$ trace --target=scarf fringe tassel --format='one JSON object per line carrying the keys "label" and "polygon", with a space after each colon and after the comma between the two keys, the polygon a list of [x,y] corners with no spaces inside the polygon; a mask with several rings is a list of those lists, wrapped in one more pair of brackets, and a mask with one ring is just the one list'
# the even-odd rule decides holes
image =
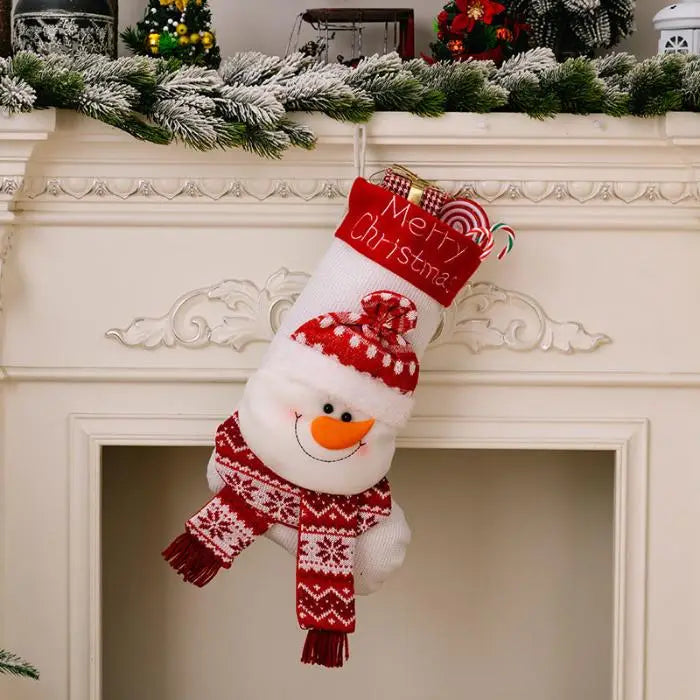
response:
{"label": "scarf fringe tassel", "polygon": [[331,668],[338,668],[343,666],[344,660],[349,659],[349,642],[347,633],[338,631],[310,629],[307,634],[301,660],[305,664],[319,665]]}
{"label": "scarf fringe tassel", "polygon": [[212,551],[202,544],[198,539],[187,531],[176,538],[161,554],[178,574],[182,575],[184,581],[202,587],[212,580],[223,564]]}

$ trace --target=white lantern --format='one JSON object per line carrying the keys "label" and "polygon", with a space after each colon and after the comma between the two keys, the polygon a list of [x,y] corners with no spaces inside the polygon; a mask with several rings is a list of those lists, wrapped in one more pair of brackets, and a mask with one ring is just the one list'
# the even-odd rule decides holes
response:
{"label": "white lantern", "polygon": [[666,7],[657,13],[653,20],[655,28],[660,31],[659,54],[670,53],[685,53],[700,54],[700,0],[680,0],[675,4]]}

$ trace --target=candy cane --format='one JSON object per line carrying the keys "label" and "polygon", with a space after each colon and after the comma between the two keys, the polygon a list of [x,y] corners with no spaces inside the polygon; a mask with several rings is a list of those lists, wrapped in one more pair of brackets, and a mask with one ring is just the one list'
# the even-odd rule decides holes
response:
{"label": "candy cane", "polygon": [[506,246],[498,253],[497,259],[499,260],[503,259],[506,255],[512,251],[515,241],[515,231],[509,226],[502,223],[498,223],[491,228],[493,233],[500,230],[507,234]]}
{"label": "candy cane", "polygon": [[492,251],[494,246],[494,241],[492,232],[490,228],[480,227],[471,230],[467,233],[482,250],[480,257],[481,260],[486,259]]}

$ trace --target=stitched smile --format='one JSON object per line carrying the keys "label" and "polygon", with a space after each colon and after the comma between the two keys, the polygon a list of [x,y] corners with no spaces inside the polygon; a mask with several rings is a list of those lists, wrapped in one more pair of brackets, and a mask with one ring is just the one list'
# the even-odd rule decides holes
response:
{"label": "stitched smile", "polygon": [[365,443],[360,441],[355,449],[349,455],[335,459],[323,459],[315,456],[305,449],[300,440],[298,432],[298,423],[302,415],[295,412],[296,419],[295,420],[295,435],[298,445],[305,454],[314,460],[327,463],[332,463],[345,460],[353,456]]}

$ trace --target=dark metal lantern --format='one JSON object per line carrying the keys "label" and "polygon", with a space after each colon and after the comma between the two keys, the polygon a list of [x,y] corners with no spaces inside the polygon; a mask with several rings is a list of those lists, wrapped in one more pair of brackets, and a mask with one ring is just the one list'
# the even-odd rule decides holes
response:
{"label": "dark metal lantern", "polygon": [[81,53],[102,54],[112,57],[116,55],[114,16],[111,0],[18,0],[13,15],[13,51],[29,50],[39,54],[60,53],[76,54]]}
{"label": "dark metal lantern", "polygon": [[[369,53],[385,53],[395,50],[405,61],[414,57],[414,10],[407,8],[320,8],[306,10],[298,15],[292,30],[287,49],[287,54],[294,50],[299,50],[310,55],[314,55],[328,62],[330,45],[342,33],[348,33],[351,40],[351,56],[347,59],[341,55],[337,55],[337,60],[348,65],[355,65],[363,56],[364,34],[369,25],[383,25],[383,40],[381,50],[378,46],[370,47]],[[310,25],[316,32],[316,38],[299,47],[301,28],[304,23]]]}

